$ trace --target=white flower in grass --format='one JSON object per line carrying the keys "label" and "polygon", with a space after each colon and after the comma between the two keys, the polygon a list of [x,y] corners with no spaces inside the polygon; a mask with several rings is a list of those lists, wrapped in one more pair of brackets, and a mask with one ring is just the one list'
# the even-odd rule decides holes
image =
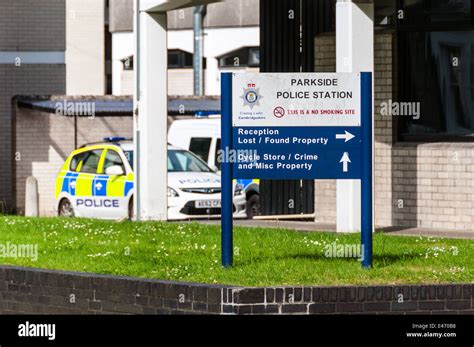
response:
{"label": "white flower in grass", "polygon": [[458,247],[454,246],[451,246],[449,250],[452,254],[453,256],[457,256],[459,254],[459,250]]}
{"label": "white flower in grass", "polygon": [[115,253],[111,251],[104,253],[90,254],[86,256],[93,258],[100,257],[107,257]]}
{"label": "white flower in grass", "polygon": [[449,271],[453,274],[457,274],[458,273],[463,272],[465,271],[465,267],[460,268],[462,267],[452,266],[454,267],[451,267]]}

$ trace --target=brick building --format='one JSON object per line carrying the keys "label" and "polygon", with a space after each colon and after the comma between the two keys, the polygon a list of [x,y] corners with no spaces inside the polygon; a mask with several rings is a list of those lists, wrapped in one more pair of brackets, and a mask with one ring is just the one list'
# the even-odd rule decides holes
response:
{"label": "brick building", "polygon": [[[395,85],[395,69],[394,62],[397,51],[396,41],[397,35],[393,32],[380,32],[375,35],[375,168],[375,224],[380,227],[392,226],[470,230],[474,230],[474,143],[466,142],[433,141],[427,142],[399,141],[395,127],[398,120],[380,114],[380,104],[389,100],[397,100]],[[315,198],[316,219],[324,223],[335,224],[336,214],[336,188],[335,181],[316,181]],[[315,39],[315,70],[319,72],[335,72],[335,37],[331,35],[322,35]]]}
{"label": "brick building", "polygon": [[[9,212],[14,210],[14,189],[15,179],[12,174],[16,163],[29,154],[24,152],[12,153],[12,98],[16,95],[76,94],[101,95],[107,91],[106,51],[105,38],[108,13],[105,0],[22,0],[18,1],[0,0],[0,95],[0,156],[4,159],[0,169],[0,212]],[[32,141],[39,137],[35,136]]]}
{"label": "brick building", "polygon": [[[27,177],[32,176],[38,179],[39,211],[42,216],[57,216],[55,194],[55,179],[65,160],[73,150],[85,144],[102,141],[105,136],[132,137],[133,124],[130,107],[123,111],[123,107],[117,107],[131,102],[130,98],[126,99],[120,99],[108,96],[98,97],[78,97],[56,96],[44,98],[38,97],[29,97],[25,98],[19,96],[14,99],[13,114],[14,140],[13,146],[15,151],[21,154],[21,160],[14,163],[13,172],[13,180],[14,206],[17,212],[21,214],[24,212],[25,200],[25,183]],[[93,116],[70,116],[58,114],[54,111],[55,103],[95,103],[96,107],[107,103],[107,109],[101,108],[96,110]],[[41,107],[32,106],[35,101],[40,103]]]}
{"label": "brick building", "polygon": [[[74,149],[90,143],[103,141],[104,137],[119,137],[132,138],[133,132],[133,101],[131,96],[69,96],[65,95],[43,96],[33,96],[16,96],[12,103],[12,111],[13,151],[21,154],[21,160],[15,161],[12,169],[13,179],[13,207],[17,213],[23,214],[25,207],[25,195],[26,179],[30,176],[34,176],[38,182],[38,192],[39,212],[41,216],[57,216],[57,202],[55,198],[55,188],[56,178],[66,159]],[[181,119],[194,118],[195,112],[218,112],[220,107],[220,100],[216,97],[199,98],[191,97],[170,97],[168,101],[168,125],[177,117]],[[60,107],[67,112],[57,112]],[[184,114],[181,107],[185,109]]]}
{"label": "brick building", "polygon": [[16,157],[12,151],[11,100],[14,95],[19,94],[66,93],[66,80],[65,51],[66,47],[65,32],[65,8],[63,0],[40,0],[18,1],[0,0],[0,70],[0,155],[2,162],[0,169],[0,199],[3,212],[11,210],[13,197],[12,180],[12,164],[15,159],[21,160],[21,152]]}
{"label": "brick building", "polygon": [[[375,224],[380,227],[413,227],[461,230],[474,230],[474,105],[474,3],[470,0],[444,1],[410,1],[377,0],[373,1],[352,1],[356,3],[373,3],[374,16],[375,150]],[[261,0],[261,43],[262,71],[295,71],[336,72],[336,0],[310,1],[283,0],[277,5],[270,0]],[[336,181],[324,180],[314,182],[314,215],[317,222],[336,225],[337,214]],[[419,104],[420,115],[389,115],[381,112],[381,108],[391,102],[407,102]],[[282,18],[290,11],[303,14],[283,26],[277,19]],[[283,53],[274,58],[273,52],[294,51],[299,46],[301,54],[290,59]],[[296,42],[290,38],[301,29],[302,40]],[[280,191],[285,187],[277,186]]]}
{"label": "brick building", "polygon": [[[389,0],[374,0],[374,4],[375,150],[375,220],[378,227],[415,227],[466,230],[474,230],[474,48],[474,6],[472,0],[459,0],[446,2]],[[97,5],[96,22],[86,25],[97,29],[81,43],[92,42],[88,50],[80,49],[73,54],[72,42],[80,36],[81,15],[91,20],[91,13],[73,9],[74,2],[54,0],[25,0],[14,2],[0,0],[0,6],[9,10],[0,12],[0,107],[1,155],[9,159],[0,168],[0,208],[11,207],[14,195],[13,181],[24,177],[13,177],[14,165],[21,166],[21,158],[30,155],[40,158],[42,154],[24,154],[28,146],[36,150],[42,146],[23,144],[19,153],[12,153],[12,96],[20,94],[99,94],[111,89],[110,70],[104,62],[108,57],[101,47],[107,45],[106,32],[101,37],[102,27],[108,25],[107,8]],[[336,72],[335,0],[281,0],[277,3],[271,0],[260,0],[259,18],[251,17],[242,22],[244,16],[233,18],[237,27],[252,30],[260,22],[261,56],[261,71],[299,71]],[[311,212],[318,223],[336,224],[336,181],[326,180],[302,185],[311,198]],[[121,19],[122,15],[130,16],[130,0],[112,0],[110,23],[114,43],[130,39],[130,18]],[[381,105],[390,102],[419,102],[421,113],[419,118],[381,114]],[[169,15],[169,22],[175,37],[189,33],[189,14],[174,12]],[[36,130],[34,114],[28,114],[19,129],[38,141],[43,125]],[[42,115],[48,119],[54,139],[60,140],[59,129],[69,132],[66,119],[57,120],[54,115]],[[186,68],[170,72],[177,77],[170,89],[183,90],[181,83],[190,84],[190,73]],[[206,24],[217,23],[210,30],[222,30],[219,16],[211,15]],[[251,1],[239,1],[240,10],[246,11],[256,4]],[[225,13],[237,1],[214,5]],[[119,71],[120,81],[131,91],[131,81],[124,78],[124,71]],[[128,134],[132,125],[127,122],[116,133]],[[117,59],[129,56],[118,52],[110,59],[117,65]],[[90,60],[76,58],[90,51],[94,53]],[[279,195],[285,196],[287,186],[277,186]],[[293,13],[295,19],[288,22],[288,13]],[[17,201],[21,201],[22,192],[17,191]],[[88,92],[84,85],[95,89]],[[66,34],[66,27],[73,28]],[[81,79],[81,71],[87,72]]]}
{"label": "brick building", "polygon": [[[96,96],[112,94],[114,84],[117,95],[131,95],[133,91],[133,65],[125,67],[125,62],[133,52],[132,14],[133,0],[22,0],[14,1],[0,0],[0,86],[0,132],[2,136],[0,154],[5,160],[0,169],[0,212],[12,212],[19,206],[15,202],[14,190],[17,183],[14,172],[17,162],[31,154],[22,152],[14,153],[12,145],[14,130],[12,126],[12,113],[16,107],[12,105],[12,98],[17,95],[92,95]],[[250,47],[258,47],[259,36],[258,15],[258,0],[229,0],[223,4],[212,5],[209,9],[204,23],[208,34],[214,37],[207,46],[227,66],[232,65],[234,56],[241,54],[241,50],[233,51],[244,47],[244,53],[250,54]],[[170,12],[170,58],[176,58],[177,64],[170,63],[169,95],[189,95],[193,93],[192,46],[192,9]],[[212,88],[206,91],[215,94],[219,71],[209,69],[218,66],[218,58],[208,58],[206,78],[212,82]],[[217,50],[216,46],[226,35],[232,37],[225,46]],[[247,57],[241,61],[243,67],[255,66],[255,62],[248,62]],[[33,153],[33,157],[42,157],[44,153]],[[29,131],[34,131],[35,122],[32,122]],[[113,80],[112,71],[119,71]],[[239,11],[229,11],[234,7]],[[36,136],[31,139],[39,140]]]}
{"label": "brick building", "polygon": [[[207,5],[203,23],[204,67],[204,95],[220,95],[220,73],[226,71],[251,71],[258,72],[259,58],[259,0],[226,0]],[[193,54],[194,50],[193,33],[193,7],[179,10],[168,12],[168,47],[169,51],[168,90],[168,95],[193,95]],[[113,95],[131,95],[133,91],[133,55],[134,51],[133,32],[133,0],[110,0],[110,29],[112,44]]]}

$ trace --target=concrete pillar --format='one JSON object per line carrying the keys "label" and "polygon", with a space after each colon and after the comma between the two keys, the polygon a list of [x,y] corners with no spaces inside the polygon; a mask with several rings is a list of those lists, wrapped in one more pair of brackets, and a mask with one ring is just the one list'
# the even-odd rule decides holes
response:
{"label": "concrete pillar", "polygon": [[134,206],[135,219],[142,220],[167,220],[167,184],[168,180],[167,161],[167,118],[168,114],[167,99],[168,74],[167,43],[167,11],[216,2],[216,0],[134,0],[134,33],[135,37],[134,72],[135,89],[134,94],[134,145],[135,149],[134,162],[135,185]]}
{"label": "concrete pillar", "polygon": [[205,95],[220,95],[220,75],[218,63],[217,59],[213,57],[209,57],[207,60],[207,64],[205,74]]}
{"label": "concrete pillar", "polygon": [[140,220],[167,220],[167,98],[167,17],[166,12],[150,13],[143,11],[136,13],[135,24],[136,46],[135,55],[136,59],[135,78],[136,83],[134,127],[135,133],[134,141],[136,154],[134,159],[135,177],[135,186],[134,209],[136,218]]}
{"label": "concrete pillar", "polygon": [[[374,72],[374,5],[372,1],[350,1],[338,0],[336,7],[336,58],[337,72]],[[360,181],[356,180],[339,180],[337,183],[337,232],[357,232],[361,230],[361,192]]]}
{"label": "concrete pillar", "polygon": [[39,210],[38,187],[38,182],[36,178],[32,176],[29,176],[26,181],[25,204],[25,217],[39,217]]}
{"label": "concrete pillar", "polygon": [[104,48],[105,42],[104,30],[105,24],[105,0],[65,0],[66,12],[66,50],[65,54],[66,64],[66,91],[68,95],[104,95],[106,91],[105,52]]}

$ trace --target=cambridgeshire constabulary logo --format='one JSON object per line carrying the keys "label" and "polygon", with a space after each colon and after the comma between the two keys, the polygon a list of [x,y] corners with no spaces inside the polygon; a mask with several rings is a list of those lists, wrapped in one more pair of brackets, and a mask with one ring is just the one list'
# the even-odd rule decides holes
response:
{"label": "cambridgeshire constabulary logo", "polygon": [[243,89],[243,94],[241,98],[242,98],[244,102],[244,106],[248,106],[252,109],[256,106],[260,106],[260,100],[262,97],[259,93],[259,88],[256,88],[256,84],[252,83],[248,83],[246,88]]}

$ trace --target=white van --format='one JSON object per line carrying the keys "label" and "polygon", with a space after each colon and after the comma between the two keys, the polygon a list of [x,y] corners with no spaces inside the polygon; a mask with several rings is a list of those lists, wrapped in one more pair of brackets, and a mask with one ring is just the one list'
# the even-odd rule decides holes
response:
{"label": "white van", "polygon": [[[210,117],[181,120],[177,120],[172,123],[168,133],[168,140],[171,145],[181,148],[189,150],[205,161],[210,167],[220,171],[220,164],[217,159],[219,150],[221,145],[221,123],[220,116],[208,116]],[[259,180],[253,179],[248,179],[244,180],[236,180],[240,184],[245,191],[247,201],[246,208],[247,218],[251,218],[259,214],[260,209],[259,200]]]}

